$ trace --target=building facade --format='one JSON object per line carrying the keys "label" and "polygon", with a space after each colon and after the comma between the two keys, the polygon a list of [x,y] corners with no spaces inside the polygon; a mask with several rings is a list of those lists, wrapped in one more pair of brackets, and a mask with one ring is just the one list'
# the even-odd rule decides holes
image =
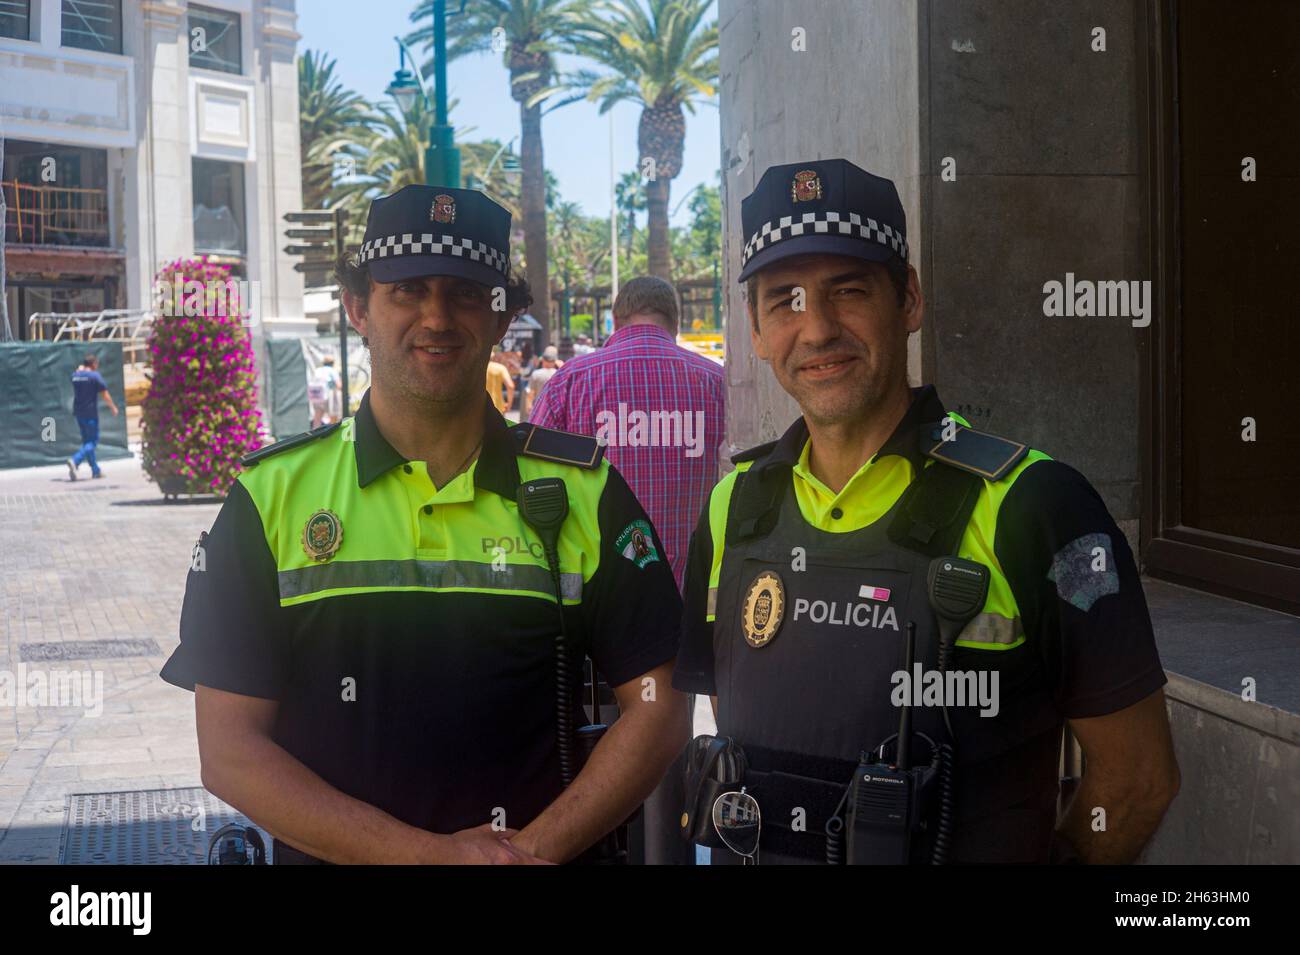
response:
{"label": "building facade", "polygon": [[0,124],[4,153],[6,311],[12,339],[29,337],[27,317],[35,313],[148,308],[158,266],[173,259],[204,253],[226,263],[255,290],[254,317],[268,334],[314,333],[314,323],[303,319],[302,279],[282,250],[283,213],[301,208],[294,0],[208,0],[203,4],[166,0],[0,0]]}
{"label": "building facade", "polygon": [[1300,590],[1300,497],[1295,493],[1300,431],[1290,388],[1300,356],[1290,284],[1300,242],[1294,223],[1300,208],[1300,133],[1294,120],[1300,107],[1300,3],[1264,0],[1230,9],[1209,0],[794,0],[719,0],[721,122],[727,310],[728,443],[734,451],[778,436],[799,411],[751,349],[742,288],[735,283],[741,249],[740,202],[769,165],[840,156],[897,182],[926,299],[925,325],[911,343],[910,378],[935,383],[948,406],[980,428],[1024,441],[1081,470],[1100,491],[1140,559],[1169,685],[1166,690],[1184,780],[1181,793],[1147,855],[1149,861],[1300,862]]}

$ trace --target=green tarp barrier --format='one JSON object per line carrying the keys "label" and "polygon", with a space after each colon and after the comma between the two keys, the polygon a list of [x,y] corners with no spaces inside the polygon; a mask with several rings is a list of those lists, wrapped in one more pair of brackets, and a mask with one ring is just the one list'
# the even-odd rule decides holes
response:
{"label": "green tarp barrier", "polygon": [[128,458],[122,353],[121,342],[93,341],[57,343],[35,342],[0,343],[0,469],[19,468],[62,463],[81,447],[80,430],[72,413],[73,395],[71,376],[87,353],[98,356],[99,369],[120,412],[115,417],[100,398],[100,434],[95,456],[101,461]]}
{"label": "green tarp barrier", "polygon": [[267,338],[266,345],[271,378],[269,393],[270,416],[269,427],[275,438],[279,440],[307,431],[310,425],[311,413],[307,390],[309,374],[301,338]]}
{"label": "green tarp barrier", "polygon": [[[262,378],[267,384],[265,398],[270,414],[268,425],[276,441],[302,433],[310,428],[312,413],[308,396],[308,385],[313,373],[326,355],[334,356],[337,363],[339,352],[337,336],[267,338]],[[358,335],[349,337],[350,402],[354,412],[369,383],[369,356]]]}

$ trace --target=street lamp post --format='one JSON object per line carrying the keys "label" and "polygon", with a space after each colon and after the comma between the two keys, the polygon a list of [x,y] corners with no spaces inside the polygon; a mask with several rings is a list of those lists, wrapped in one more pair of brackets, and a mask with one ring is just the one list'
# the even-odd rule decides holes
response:
{"label": "street lamp post", "polygon": [[460,155],[454,144],[454,128],[448,125],[447,108],[446,53],[446,0],[433,0],[434,24],[435,112],[435,123],[430,129],[430,141],[425,156],[426,184],[460,188]]}
{"label": "street lamp post", "polygon": [[[446,0],[434,0],[434,65],[435,79],[434,104],[435,116],[429,132],[429,144],[425,152],[425,182],[430,185],[460,188],[460,153],[454,143],[454,128],[448,124],[446,80]],[[403,42],[397,39],[401,55],[400,66],[387,92],[394,97],[404,114],[410,110],[416,94],[420,94],[428,106],[428,94],[413,56],[410,61],[415,73],[406,70],[406,60],[409,52]]]}

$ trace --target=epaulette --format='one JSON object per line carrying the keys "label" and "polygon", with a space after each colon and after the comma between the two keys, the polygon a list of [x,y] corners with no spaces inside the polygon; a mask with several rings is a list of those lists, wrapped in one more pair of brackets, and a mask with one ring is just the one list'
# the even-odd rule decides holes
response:
{"label": "epaulette", "polygon": [[755,460],[765,455],[773,449],[777,443],[777,439],[749,449],[741,451],[731,456],[730,460],[734,464]]}
{"label": "epaulette", "polygon": [[518,454],[570,465],[590,470],[598,468],[604,453],[604,445],[593,437],[540,427],[530,423],[520,423],[509,428],[514,436]]}
{"label": "epaulette", "polygon": [[958,425],[952,439],[944,441],[942,425],[936,425],[929,435],[932,445],[926,452],[927,457],[994,482],[1001,480],[1024,458],[1028,451],[1027,445],[1012,440]]}
{"label": "epaulette", "polygon": [[246,468],[252,466],[267,458],[280,453],[306,444],[331,433],[341,425],[340,421],[289,437],[246,454],[241,458],[240,465]]}

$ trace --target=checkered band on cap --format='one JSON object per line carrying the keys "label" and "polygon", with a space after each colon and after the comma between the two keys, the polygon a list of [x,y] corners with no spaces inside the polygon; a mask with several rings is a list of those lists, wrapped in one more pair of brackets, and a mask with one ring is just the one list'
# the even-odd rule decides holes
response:
{"label": "checkered band on cap", "polygon": [[397,257],[407,255],[447,255],[467,258],[473,261],[482,263],[500,272],[503,276],[507,274],[507,260],[504,252],[474,240],[443,235],[407,233],[377,238],[363,244],[359,253],[359,263],[363,264],[374,259]]}
{"label": "checkered band on cap", "polygon": [[906,262],[908,258],[908,247],[904,236],[888,224],[882,224],[871,218],[865,219],[856,213],[843,214],[835,211],[805,213],[800,216],[785,216],[773,222],[764,223],[759,230],[750,237],[742,253],[741,268],[758,252],[777,243],[797,236],[822,234],[850,236],[875,242],[888,247]]}

